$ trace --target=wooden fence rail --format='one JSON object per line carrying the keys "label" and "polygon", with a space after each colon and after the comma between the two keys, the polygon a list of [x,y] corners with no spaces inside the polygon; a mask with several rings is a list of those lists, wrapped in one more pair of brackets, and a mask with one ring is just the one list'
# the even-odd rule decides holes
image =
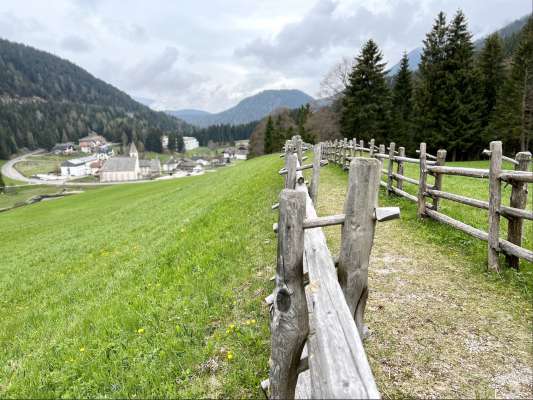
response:
{"label": "wooden fence rail", "polygon": [[[365,149],[362,141],[353,147],[367,152],[369,156],[380,160],[382,173],[387,177],[386,181],[381,181],[380,185],[385,188],[389,194],[395,194],[417,203],[419,218],[429,217],[477,238],[488,242],[488,267],[492,270],[499,271],[499,254],[504,252],[509,267],[518,268],[520,258],[533,262],[533,251],[521,247],[524,229],[523,220],[533,220],[533,210],[526,210],[527,204],[528,184],[533,182],[533,174],[529,169],[532,157],[530,152],[519,152],[514,159],[503,155],[501,142],[497,141],[491,142],[489,150],[485,150],[484,154],[490,157],[490,168],[482,169],[445,166],[446,150],[439,150],[436,156],[427,153],[425,143],[421,143],[417,152],[418,158],[405,157],[405,148],[401,147],[396,151],[396,143],[390,143],[388,147],[382,145],[376,147],[373,139],[371,149]],[[438,212],[440,198],[488,211],[488,233]],[[450,175],[489,180],[488,202],[441,190],[442,189],[444,175]],[[345,141],[340,141],[320,143],[326,159],[338,164],[338,154],[343,151],[342,146]],[[404,166],[405,162],[419,164],[420,172],[418,179],[411,178],[404,175]],[[501,192],[502,181],[513,186],[509,206],[502,205]],[[508,233],[507,240],[500,238],[500,216],[508,219]],[[403,187],[404,182],[418,186],[416,196],[405,191]],[[502,170],[502,161],[510,161],[516,170]],[[428,184],[428,178],[432,178],[434,182]],[[428,204],[426,200],[431,200],[433,204]],[[339,164],[345,168],[345,162]],[[376,148],[380,151],[374,154]],[[395,162],[397,167],[395,172]]]}
{"label": "wooden fence rail", "polygon": [[[313,147],[312,182],[308,190],[300,165],[304,145],[297,135],[285,144],[285,187],[275,208],[279,209],[279,219],[275,227],[278,237],[278,253],[274,292],[266,300],[271,308],[271,350],[269,379],[262,382],[262,387],[269,398],[380,398],[365,352],[362,341],[367,333],[363,318],[368,294],[368,269],[376,222],[399,218],[399,207],[376,208],[379,189],[380,167],[379,161],[368,158],[353,158],[349,165],[349,184],[343,215],[318,217],[316,211],[321,160],[323,156],[344,164],[349,154],[357,150],[356,141],[333,144],[335,151],[320,145]],[[321,226],[342,225],[342,243],[337,268],[326,243],[326,239]]]}

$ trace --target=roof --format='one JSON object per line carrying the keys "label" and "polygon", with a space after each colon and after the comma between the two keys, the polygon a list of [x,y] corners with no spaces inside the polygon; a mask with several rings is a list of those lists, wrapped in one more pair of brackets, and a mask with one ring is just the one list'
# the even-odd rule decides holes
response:
{"label": "roof", "polygon": [[104,141],[106,141],[104,137],[100,135],[93,134],[79,139],[79,141],[95,141],[97,140],[106,142]]}
{"label": "roof", "polygon": [[53,149],[64,149],[75,146],[74,145],[74,144],[70,142],[66,142],[68,143],[59,143],[54,146]]}
{"label": "roof", "polygon": [[137,160],[135,158],[125,157],[114,157],[107,160],[102,168],[102,172],[126,172],[135,171],[136,164]]}
{"label": "roof", "polygon": [[153,160],[139,160],[139,166],[142,168],[149,168],[154,171],[160,171],[160,163],[159,159],[155,159]]}
{"label": "roof", "polygon": [[171,157],[171,158],[167,160],[164,164],[168,165],[172,164],[176,164],[179,162],[173,157]]}
{"label": "roof", "polygon": [[88,156],[90,157],[86,157],[68,160],[64,161],[61,165],[63,167],[73,167],[83,165],[96,160],[94,159],[97,159],[93,156]]}

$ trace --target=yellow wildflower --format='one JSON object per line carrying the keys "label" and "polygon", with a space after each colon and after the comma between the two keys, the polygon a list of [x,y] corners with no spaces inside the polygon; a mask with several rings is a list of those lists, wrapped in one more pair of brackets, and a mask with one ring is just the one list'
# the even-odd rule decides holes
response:
{"label": "yellow wildflower", "polygon": [[229,351],[227,354],[227,358],[230,362],[234,357],[233,352]]}
{"label": "yellow wildflower", "polygon": [[143,328],[139,328],[137,331],[138,334],[143,334],[145,331],[145,329]]}
{"label": "yellow wildflower", "polygon": [[81,347],[80,350],[80,352],[85,352],[85,347]]}

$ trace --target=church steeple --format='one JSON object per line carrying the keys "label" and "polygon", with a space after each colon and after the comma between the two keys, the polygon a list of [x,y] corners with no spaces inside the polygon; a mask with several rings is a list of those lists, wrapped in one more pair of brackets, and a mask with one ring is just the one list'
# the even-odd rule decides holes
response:
{"label": "church steeple", "polygon": [[134,142],[132,142],[130,146],[129,153],[129,157],[132,158],[137,158],[138,160],[139,156],[138,151],[136,147]]}

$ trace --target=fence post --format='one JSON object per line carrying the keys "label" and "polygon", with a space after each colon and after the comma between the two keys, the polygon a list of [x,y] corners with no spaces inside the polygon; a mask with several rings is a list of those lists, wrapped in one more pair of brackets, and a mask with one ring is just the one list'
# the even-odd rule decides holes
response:
{"label": "fence post", "polygon": [[392,176],[395,154],[395,143],[391,141],[389,149],[389,155],[388,174],[387,187],[387,191],[389,195],[392,193],[393,179],[393,174]]}
{"label": "fence post", "polygon": [[426,143],[420,143],[420,170],[419,179],[418,202],[417,200],[418,206],[417,214],[420,219],[426,215],[426,209],[425,196],[427,189],[427,164]]}
{"label": "fence post", "polygon": [[286,189],[281,192],[279,201],[278,244],[278,252],[276,276],[276,286],[274,294],[271,343],[270,372],[270,393],[272,399],[294,399],[298,375],[298,368],[302,351],[309,331],[308,312],[304,289],[303,273],[304,234],[303,223],[305,217],[306,193]]}
{"label": "fence post", "polygon": [[353,138],[352,141],[353,148],[351,150],[351,156],[352,158],[356,156],[357,140],[356,138]]}
{"label": "fence post", "polygon": [[[397,174],[403,176],[404,174],[404,162],[399,160],[398,162],[397,160]],[[397,188],[401,190],[403,189],[403,179],[398,178],[397,181]],[[399,147],[398,154],[401,157],[405,157],[405,148],[403,147]]]}
{"label": "fence post", "polygon": [[321,164],[321,149],[319,145],[315,145],[313,150],[314,150],[313,168],[311,185],[310,188],[310,195],[316,210],[317,206],[318,193],[319,185],[320,172]]}
{"label": "fence post", "polygon": [[[437,154],[436,165],[439,166],[443,166],[445,165],[446,157],[447,153],[446,150],[440,149],[442,150],[438,150]],[[435,176],[435,182],[434,189],[439,191],[443,189],[442,188],[443,174],[436,173]],[[433,210],[438,211],[439,198],[437,197],[433,197]]]}
{"label": "fence post", "polygon": [[502,143],[499,141],[494,141],[490,143],[490,151],[491,153],[489,173],[489,201],[488,232],[488,269],[494,271],[499,271],[499,261],[498,257],[499,245],[499,239],[500,219],[499,210],[501,203],[501,181],[499,177],[502,166]]}
{"label": "fence post", "polygon": [[297,160],[297,155],[291,152],[287,153],[285,158],[287,171],[285,189],[294,189],[296,185]]}
{"label": "fence post", "polygon": [[300,163],[301,166],[303,162],[302,158],[303,156],[302,147],[302,141],[300,137],[298,135],[297,137],[293,137],[293,141],[295,144],[296,152],[299,163]]}
{"label": "fence post", "polygon": [[339,259],[338,274],[339,282],[351,313],[354,317],[361,339],[366,336],[367,330],[363,322],[364,312],[368,295],[368,269],[375,229],[375,222],[374,215],[378,199],[380,176],[380,164],[378,160],[367,158],[356,158],[350,162],[349,178],[347,195],[344,207],[345,219],[342,229],[341,247]]}
{"label": "fence post", "polygon": [[364,141],[362,138],[360,141],[360,157],[363,157],[364,156],[363,151],[364,145]]}
{"label": "fence post", "polygon": [[[525,209],[527,205],[527,200],[528,188],[527,183],[517,182],[512,182],[512,189],[510,201],[510,207],[521,209]],[[508,241],[521,247],[523,228],[523,218],[509,217],[508,226]],[[520,171],[528,171],[530,161],[532,156],[530,152],[518,152],[515,158],[518,163],[515,167],[515,170]],[[506,259],[509,267],[517,269],[519,268],[519,258],[511,255],[506,255]]]}
{"label": "fence post", "polygon": [[369,148],[370,148],[370,152],[369,157],[372,158],[374,154],[375,141],[376,140],[372,138],[370,141]]}

